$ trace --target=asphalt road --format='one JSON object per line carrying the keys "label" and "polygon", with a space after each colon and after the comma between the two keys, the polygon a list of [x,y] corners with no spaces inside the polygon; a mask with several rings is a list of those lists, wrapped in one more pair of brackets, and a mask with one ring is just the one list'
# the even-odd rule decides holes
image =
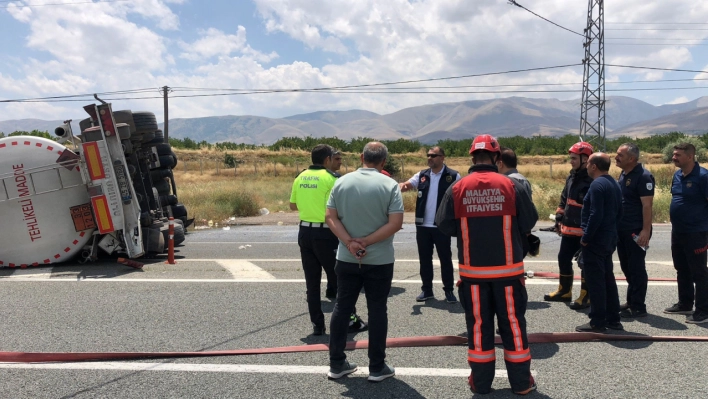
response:
{"label": "asphalt road", "polygon": [[[0,288],[7,304],[2,308],[2,350],[32,352],[199,351],[288,346],[327,342],[327,336],[313,338],[308,320],[295,226],[251,226],[189,233],[186,245],[179,248],[177,265],[166,265],[163,258],[148,261],[141,272],[106,260],[90,265],[71,264],[26,270],[0,269]],[[336,382],[326,380],[327,352],[290,354],[113,362],[26,364],[0,364],[0,397],[17,398],[160,398],[183,397],[206,398],[321,398],[337,396],[357,398],[462,398],[472,396],[467,387],[466,348],[450,347],[389,349],[387,361],[398,369],[398,375],[379,384],[368,384],[366,351],[349,351],[350,359],[360,365],[360,372]],[[705,343],[595,342],[564,344],[532,344],[532,367],[540,389],[528,397],[573,398],[693,398],[705,396],[707,363]],[[436,282],[437,298],[424,304],[414,302],[420,288],[413,225],[407,225],[395,236],[397,263],[389,305],[389,337],[459,335],[466,330],[461,306],[442,301],[442,287]],[[627,333],[657,336],[708,336],[706,326],[684,324],[684,316],[665,315],[660,310],[676,302],[676,283],[652,283],[648,291],[649,317],[624,323]],[[563,304],[542,302],[543,294],[554,289],[556,282],[536,278],[527,280],[529,307],[527,314],[529,332],[570,332],[587,321],[587,313],[572,311]],[[670,226],[656,224],[648,256],[650,277],[674,277],[668,245]],[[542,255],[528,260],[527,271],[556,271],[555,258],[559,243],[558,236],[540,231]],[[497,376],[491,398],[513,397],[505,377],[502,351],[497,350]],[[324,299],[323,306],[328,320],[334,303]],[[358,305],[359,313],[367,317],[363,298]],[[349,336],[353,339],[367,339],[367,332]],[[620,281],[620,296],[627,288]]]}

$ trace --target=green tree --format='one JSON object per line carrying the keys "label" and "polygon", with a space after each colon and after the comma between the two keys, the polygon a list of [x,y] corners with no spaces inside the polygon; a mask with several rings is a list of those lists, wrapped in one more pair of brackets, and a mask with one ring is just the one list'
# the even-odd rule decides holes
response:
{"label": "green tree", "polygon": [[689,143],[694,145],[696,149],[696,160],[699,162],[706,162],[708,159],[708,151],[705,142],[699,137],[688,136],[670,143],[665,146],[662,151],[662,158],[663,162],[667,163],[671,162],[671,160],[673,153],[673,147],[680,143]]}

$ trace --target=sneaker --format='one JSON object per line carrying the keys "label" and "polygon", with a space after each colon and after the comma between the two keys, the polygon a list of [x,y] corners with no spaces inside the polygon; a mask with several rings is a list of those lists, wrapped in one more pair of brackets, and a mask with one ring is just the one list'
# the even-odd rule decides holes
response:
{"label": "sneaker", "polygon": [[623,310],[619,313],[621,318],[632,318],[645,317],[649,314],[645,311],[642,311],[636,310],[629,308]]}
{"label": "sneaker", "polygon": [[429,299],[434,298],[434,296],[432,292],[427,292],[423,291],[416,297],[416,301],[421,302],[423,302]]}
{"label": "sneaker", "polygon": [[370,372],[368,379],[368,381],[373,382],[379,382],[384,380],[395,375],[395,369],[385,363],[382,370],[378,372]]}
{"label": "sneaker", "polygon": [[335,288],[327,288],[326,290],[325,297],[329,299],[336,299],[337,293],[337,289]]}
{"label": "sneaker", "polygon": [[445,291],[445,296],[447,304],[448,303],[457,303],[458,301],[456,297],[453,292],[454,291]]}
{"label": "sneaker", "polygon": [[698,311],[692,315],[687,317],[686,319],[686,323],[693,324],[697,324],[708,323],[708,313]]}
{"label": "sneaker", "polygon": [[348,333],[353,333],[362,332],[368,330],[368,324],[362,320],[359,316],[353,313],[350,317],[350,319],[348,329]]}
{"label": "sneaker", "polygon": [[621,322],[615,322],[611,323],[609,321],[606,325],[607,328],[614,330],[624,331],[624,328]]}
{"label": "sneaker", "polygon": [[677,314],[692,315],[693,313],[693,309],[692,305],[690,306],[682,305],[681,303],[677,303],[668,308],[664,309],[664,313],[669,314]]}
{"label": "sneaker", "polygon": [[346,360],[340,367],[330,366],[328,374],[328,379],[338,379],[344,376],[352,373],[357,370],[357,365]]}
{"label": "sneaker", "polygon": [[326,330],[325,325],[319,326],[313,323],[313,331],[312,335],[316,336],[320,336],[325,334]]}
{"label": "sneaker", "polygon": [[519,395],[526,395],[533,391],[534,391],[537,389],[537,385],[534,379],[531,375],[530,380],[530,387],[525,390],[521,391],[514,392],[514,394]]}
{"label": "sneaker", "polygon": [[619,309],[621,310],[619,311],[625,310],[629,308],[629,303],[625,302],[626,303],[621,304]]}
{"label": "sneaker", "polygon": [[586,324],[576,327],[575,331],[580,332],[586,332],[601,333],[605,333],[606,331],[606,327],[598,327],[594,326],[589,323],[586,323]]}

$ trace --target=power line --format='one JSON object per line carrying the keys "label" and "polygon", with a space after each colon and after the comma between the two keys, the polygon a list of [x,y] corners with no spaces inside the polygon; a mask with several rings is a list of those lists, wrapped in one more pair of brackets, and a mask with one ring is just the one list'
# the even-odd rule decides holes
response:
{"label": "power line", "polygon": [[686,22],[605,22],[605,24],[610,25],[708,25],[708,23]]}
{"label": "power line", "polygon": [[676,30],[685,31],[707,31],[708,28],[606,28],[605,31],[678,31]]}
{"label": "power line", "polygon": [[560,25],[536,13],[521,5],[517,2],[514,0],[508,0],[508,4],[510,4],[518,7],[523,9],[540,18],[558,27],[567,31],[583,37],[585,37],[586,36],[582,34]]}
{"label": "power line", "polygon": [[708,71],[693,70],[681,69],[661,68],[657,67],[635,66],[624,65],[612,64],[604,64],[607,66],[618,67],[623,68],[638,69],[657,70],[675,72],[679,72],[702,73],[708,73]]}

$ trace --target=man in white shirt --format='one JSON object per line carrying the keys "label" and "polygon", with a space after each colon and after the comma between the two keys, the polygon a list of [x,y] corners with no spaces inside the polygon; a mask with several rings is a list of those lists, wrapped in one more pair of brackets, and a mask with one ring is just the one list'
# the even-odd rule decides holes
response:
{"label": "man in white shirt", "polygon": [[416,206],[416,240],[418,249],[422,284],[422,291],[416,298],[418,302],[423,302],[434,297],[432,286],[433,276],[433,249],[435,248],[441,263],[441,274],[446,302],[455,304],[458,300],[454,294],[454,277],[451,248],[451,237],[440,232],[435,224],[435,216],[441,200],[448,187],[461,178],[460,174],[456,171],[451,169],[444,164],[445,154],[443,149],[436,146],[427,151],[427,161],[429,168],[419,172],[406,182],[398,184],[402,192],[414,189],[418,190]]}

